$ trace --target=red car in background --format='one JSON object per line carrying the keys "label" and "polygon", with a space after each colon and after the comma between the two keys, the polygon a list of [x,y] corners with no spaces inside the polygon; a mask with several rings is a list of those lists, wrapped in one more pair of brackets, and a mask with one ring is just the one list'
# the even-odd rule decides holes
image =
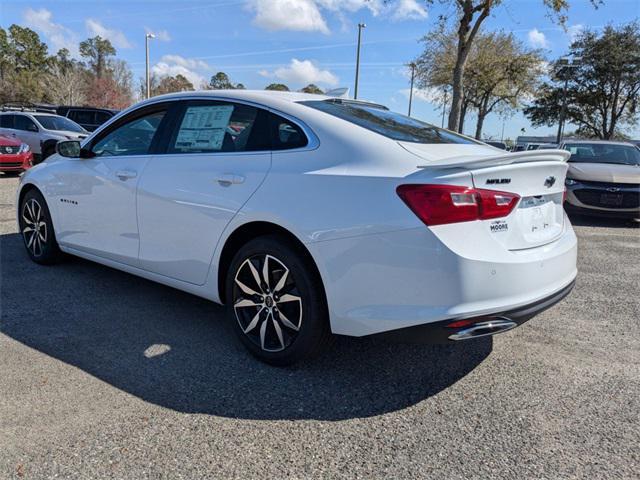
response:
{"label": "red car in background", "polygon": [[0,172],[11,172],[20,173],[30,168],[33,163],[33,156],[27,144],[23,143],[20,139],[6,136],[0,135]]}

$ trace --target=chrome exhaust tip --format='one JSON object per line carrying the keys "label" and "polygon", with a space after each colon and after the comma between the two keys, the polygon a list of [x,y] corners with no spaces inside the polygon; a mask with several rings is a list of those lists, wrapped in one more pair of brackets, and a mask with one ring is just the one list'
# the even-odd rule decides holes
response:
{"label": "chrome exhaust tip", "polygon": [[503,317],[498,317],[485,321],[476,323],[453,334],[448,337],[451,340],[457,341],[486,336],[494,335],[515,328],[518,324],[510,319]]}

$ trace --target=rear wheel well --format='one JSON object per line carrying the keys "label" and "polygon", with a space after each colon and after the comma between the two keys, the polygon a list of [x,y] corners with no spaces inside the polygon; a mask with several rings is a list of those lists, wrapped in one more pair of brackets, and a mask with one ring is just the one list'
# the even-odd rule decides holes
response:
{"label": "rear wheel well", "polygon": [[232,262],[233,258],[242,246],[251,240],[261,236],[270,235],[275,235],[288,239],[306,259],[309,265],[312,269],[312,273],[318,277],[323,296],[326,302],[326,296],[320,274],[316,264],[306,246],[294,235],[284,228],[272,223],[266,222],[252,222],[241,226],[234,231],[227,239],[222,251],[218,265],[218,289],[221,302],[225,304],[226,300],[225,287],[227,274]]}

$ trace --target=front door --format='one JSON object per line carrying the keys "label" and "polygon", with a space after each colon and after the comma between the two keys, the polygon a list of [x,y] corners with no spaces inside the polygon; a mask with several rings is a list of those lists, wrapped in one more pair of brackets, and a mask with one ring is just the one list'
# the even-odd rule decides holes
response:
{"label": "front door", "polygon": [[56,188],[56,199],[60,220],[58,240],[61,244],[129,265],[136,265],[138,261],[139,236],[136,206],[136,192],[143,170],[152,157],[152,149],[157,135],[166,115],[166,108],[157,106],[150,110],[135,111],[104,132],[88,146],[93,158],[73,159],[61,170]]}
{"label": "front door", "polygon": [[267,112],[251,106],[224,101],[185,101],[176,117],[174,131],[167,138],[165,153],[154,156],[149,162],[142,177],[138,192],[138,215],[140,227],[140,264],[142,268],[173,278],[196,284],[205,282],[213,254],[219,238],[227,225],[263,181],[271,165],[271,155],[268,142]]}

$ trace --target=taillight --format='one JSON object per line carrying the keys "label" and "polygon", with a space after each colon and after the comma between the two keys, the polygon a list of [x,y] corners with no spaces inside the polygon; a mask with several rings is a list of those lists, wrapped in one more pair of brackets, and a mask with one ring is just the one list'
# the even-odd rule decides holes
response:
{"label": "taillight", "polygon": [[520,196],[513,193],[450,185],[430,185],[409,184],[399,186],[396,191],[399,196],[420,219],[428,226],[505,217],[511,212],[518,202]]}

